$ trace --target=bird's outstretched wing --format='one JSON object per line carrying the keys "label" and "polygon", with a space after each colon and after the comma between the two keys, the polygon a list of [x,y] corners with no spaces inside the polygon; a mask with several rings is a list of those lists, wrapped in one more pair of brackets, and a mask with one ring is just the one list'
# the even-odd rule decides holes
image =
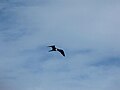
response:
{"label": "bird's outstretched wing", "polygon": [[49,46],[47,47],[55,48],[55,45],[51,45],[53,46]]}
{"label": "bird's outstretched wing", "polygon": [[64,57],[65,55],[65,54],[63,50],[61,49],[57,49],[57,51],[59,51]]}

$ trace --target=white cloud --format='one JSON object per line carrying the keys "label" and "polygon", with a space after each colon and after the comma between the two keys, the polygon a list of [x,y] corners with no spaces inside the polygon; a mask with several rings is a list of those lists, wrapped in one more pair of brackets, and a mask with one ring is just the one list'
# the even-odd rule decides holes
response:
{"label": "white cloud", "polygon": [[[119,33],[120,35],[119,29],[120,29],[119,25],[120,21],[119,16],[120,2],[112,1],[113,0],[107,1],[97,1],[93,0],[91,1],[85,0],[78,1],[80,0],[69,1],[57,0],[59,1],[54,0],[48,1],[38,0],[32,1],[34,0],[26,1],[20,0],[18,1],[14,0],[9,0],[9,3],[5,2],[1,4],[6,8],[1,10],[0,20],[2,20],[0,26],[0,36],[1,34],[0,41],[0,73],[0,82],[9,83],[12,87],[14,86],[19,90],[64,90],[68,89],[71,90],[108,90],[113,89],[118,90],[120,82],[119,74],[120,76],[119,66],[115,64],[113,65],[111,64],[107,65],[101,64],[105,61],[112,64],[111,60],[105,59],[111,57],[118,57],[119,61],[120,50]],[[48,53],[49,49],[46,46],[51,44],[55,44],[59,47],[64,49],[67,57],[61,57],[59,53]],[[101,65],[97,65],[98,62]]]}

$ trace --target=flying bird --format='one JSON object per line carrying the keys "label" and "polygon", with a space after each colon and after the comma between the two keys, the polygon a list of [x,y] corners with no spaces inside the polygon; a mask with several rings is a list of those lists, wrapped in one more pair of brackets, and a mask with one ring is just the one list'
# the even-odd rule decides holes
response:
{"label": "flying bird", "polygon": [[64,57],[65,55],[65,54],[63,50],[61,49],[56,48],[55,45],[51,45],[53,46],[47,46],[52,48],[53,49],[48,52],[55,51],[59,51]]}

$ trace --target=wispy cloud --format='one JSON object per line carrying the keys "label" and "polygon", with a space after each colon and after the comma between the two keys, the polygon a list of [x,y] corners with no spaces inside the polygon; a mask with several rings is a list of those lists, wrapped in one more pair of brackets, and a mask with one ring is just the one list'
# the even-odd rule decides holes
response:
{"label": "wispy cloud", "polygon": [[[65,0],[67,1],[62,0],[58,1],[54,0],[19,0],[2,0],[0,3],[0,90],[7,90],[11,88],[19,90],[77,90],[117,90],[120,88],[119,84],[120,84],[120,69],[119,65],[120,61],[120,54],[119,29],[120,15],[119,11],[120,7],[120,1],[107,1],[101,0],[103,1],[75,0]],[[49,50],[48,45],[54,45],[63,49],[66,53],[66,57],[62,57],[58,52],[48,52]]]}
{"label": "wispy cloud", "polygon": [[99,66],[106,66],[104,67],[110,66],[110,67],[114,66],[118,66],[119,68],[120,64],[120,57],[110,57],[110,56],[107,58],[102,58],[104,59],[92,65]]}

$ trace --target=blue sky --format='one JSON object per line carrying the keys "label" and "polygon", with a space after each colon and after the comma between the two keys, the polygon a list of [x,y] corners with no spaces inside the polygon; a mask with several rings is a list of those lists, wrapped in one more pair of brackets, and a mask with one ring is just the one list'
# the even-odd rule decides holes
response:
{"label": "blue sky", "polygon": [[[119,90],[120,86],[120,33],[120,11],[120,0],[58,0],[1,0],[0,3],[0,90],[114,90]],[[65,49],[66,57],[62,57],[58,52],[49,53],[50,48],[46,47],[46,46],[55,44],[59,48]]]}

